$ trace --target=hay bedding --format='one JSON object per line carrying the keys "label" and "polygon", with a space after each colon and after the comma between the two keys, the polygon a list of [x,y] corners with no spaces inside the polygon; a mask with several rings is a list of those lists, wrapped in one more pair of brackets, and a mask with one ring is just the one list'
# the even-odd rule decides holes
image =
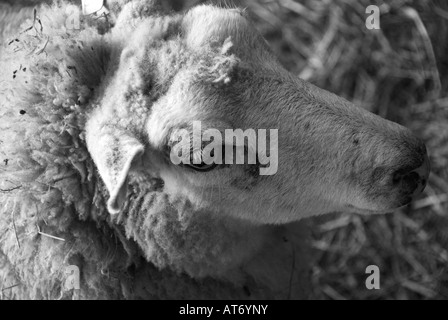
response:
{"label": "hay bedding", "polygon": [[[150,188],[149,177],[142,176],[131,179],[131,195],[122,214],[112,217],[108,214],[105,205],[106,191],[86,148],[84,133],[86,114],[97,106],[96,98],[109,68],[114,43],[107,34],[112,21],[84,18],[81,30],[70,30],[64,27],[67,17],[66,2],[60,7],[46,7],[9,14],[3,23],[10,26],[25,15],[28,19],[3,41],[0,62],[0,120],[0,205],[0,279],[2,299],[72,299],[75,293],[65,286],[67,266],[77,265],[81,272],[80,299],[193,298],[295,298],[304,296],[307,274],[303,265],[294,260],[305,257],[299,226],[269,227],[236,226],[235,222],[215,219],[204,213],[193,213],[188,204],[181,201],[170,203],[165,195]],[[252,259],[244,261],[245,251],[252,254]],[[258,241],[247,241],[253,232]],[[235,256],[240,265],[232,265]]]}
{"label": "hay bedding", "polygon": [[[287,69],[316,85],[344,97],[369,110],[406,126],[425,141],[431,160],[431,175],[425,193],[409,207],[384,216],[332,215],[312,220],[313,246],[317,248],[312,280],[315,297],[323,299],[444,299],[448,297],[447,281],[448,233],[448,70],[448,2],[443,0],[334,0],[262,0],[243,2],[256,24]],[[365,290],[365,268],[372,263],[378,265],[381,271],[381,290]],[[381,12],[381,30],[369,30],[365,28],[365,8],[370,5],[379,5]],[[204,1],[192,0],[193,5]]]}

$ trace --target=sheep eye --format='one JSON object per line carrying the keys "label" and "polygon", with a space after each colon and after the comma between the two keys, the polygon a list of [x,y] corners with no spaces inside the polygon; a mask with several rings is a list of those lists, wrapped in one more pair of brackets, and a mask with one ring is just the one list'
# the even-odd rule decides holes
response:
{"label": "sheep eye", "polygon": [[[190,159],[193,163],[181,163],[180,165],[198,172],[208,172],[213,170],[220,166],[219,164],[214,163],[208,164],[203,161],[199,163],[194,163],[194,158],[195,159],[198,160],[198,155],[200,155],[202,151],[202,150],[198,151],[194,151],[192,147],[190,150]],[[210,155],[213,156],[213,150]]]}
{"label": "sheep eye", "polygon": [[[201,172],[208,172],[214,169],[218,166],[217,164],[213,163],[208,164],[203,161],[199,163],[194,163],[186,164],[186,166],[196,171]],[[197,156],[201,156],[202,152],[202,150],[195,152],[192,148],[190,156],[193,161],[194,159],[201,160],[201,158],[197,159]],[[213,152],[212,150],[211,156],[213,156]]]}
{"label": "sheep eye", "polygon": [[199,172],[208,172],[218,167],[218,165],[216,164],[210,164],[202,163],[200,164],[185,164],[185,166]]}

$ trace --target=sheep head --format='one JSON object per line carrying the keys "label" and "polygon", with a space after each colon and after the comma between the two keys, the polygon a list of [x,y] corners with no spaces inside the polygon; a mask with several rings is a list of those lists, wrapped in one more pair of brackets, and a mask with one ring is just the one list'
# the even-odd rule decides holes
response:
{"label": "sheep head", "polygon": [[[263,38],[259,35],[241,10],[199,5],[184,15],[147,17],[134,26],[128,25],[128,19],[120,18],[112,34],[121,46],[111,64],[98,107],[90,114],[87,126],[87,145],[110,195],[108,208],[111,213],[119,212],[127,198],[127,181],[145,174],[163,182],[163,191],[171,200],[186,199],[195,209],[231,216],[261,224],[286,223],[309,216],[342,210],[373,213],[390,211],[406,204],[424,188],[429,172],[425,145],[404,127],[381,118],[353,105],[344,99],[316,87],[290,74],[279,64]],[[192,126],[197,120],[201,125],[199,133],[212,129],[225,135],[226,129],[278,129],[278,139],[271,135],[265,141],[269,148],[275,172],[262,175],[263,164],[258,162],[232,165],[174,164],[172,154],[176,142],[183,143],[172,136],[181,130],[191,137],[198,135]],[[223,150],[242,149],[249,154],[255,148],[247,142],[229,145],[222,141]],[[188,145],[193,154],[204,151],[202,143],[198,148]]]}

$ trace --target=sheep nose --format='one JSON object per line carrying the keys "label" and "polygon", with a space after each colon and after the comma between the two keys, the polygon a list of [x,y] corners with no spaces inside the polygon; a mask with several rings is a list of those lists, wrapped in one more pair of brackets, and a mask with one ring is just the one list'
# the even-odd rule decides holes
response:
{"label": "sheep nose", "polygon": [[403,190],[406,196],[409,200],[408,202],[420,194],[424,189],[427,183],[430,171],[430,164],[429,159],[425,150],[425,154],[423,160],[418,166],[402,168],[394,172],[393,179],[393,184],[397,186]]}

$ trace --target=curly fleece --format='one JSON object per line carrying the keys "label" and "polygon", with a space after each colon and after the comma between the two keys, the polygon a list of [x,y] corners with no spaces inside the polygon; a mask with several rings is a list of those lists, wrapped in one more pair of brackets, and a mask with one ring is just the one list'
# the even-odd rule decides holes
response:
{"label": "curly fleece", "polygon": [[[82,299],[119,299],[278,298],[302,298],[306,296],[308,275],[304,226],[300,224],[280,226],[255,226],[227,218],[219,218],[207,212],[195,212],[187,201],[173,200],[156,188],[151,176],[135,174],[131,177],[127,203],[119,215],[111,217],[106,208],[107,192],[86,147],[85,126],[89,111],[96,109],[97,98],[108,84],[108,74],[118,66],[114,52],[121,52],[122,44],[110,33],[114,20],[83,18],[80,31],[64,27],[70,13],[78,12],[78,7],[62,2],[57,5],[39,7],[35,20],[31,9],[9,14],[9,19],[2,22],[3,36],[0,54],[0,160],[0,281],[2,299],[71,299],[76,296]],[[151,19],[157,25],[160,16],[150,1],[140,1],[119,18],[132,25],[132,20]],[[80,291],[76,292],[66,285],[67,267],[72,265],[80,268]],[[16,22],[25,16],[29,19],[19,26]],[[167,81],[169,75],[161,75],[159,81]],[[115,3],[113,13],[120,11],[121,7]]]}

